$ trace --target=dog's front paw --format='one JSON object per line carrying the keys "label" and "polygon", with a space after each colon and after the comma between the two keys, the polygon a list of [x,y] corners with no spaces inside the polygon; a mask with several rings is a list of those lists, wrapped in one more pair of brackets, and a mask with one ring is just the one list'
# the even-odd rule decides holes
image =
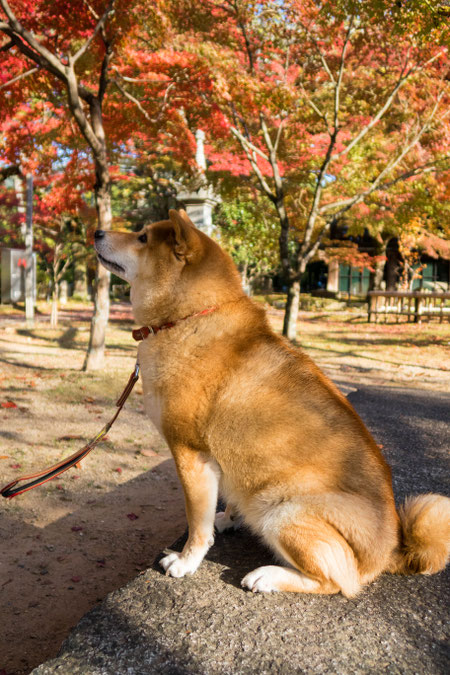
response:
{"label": "dog's front paw", "polygon": [[243,578],[241,582],[241,586],[250,590],[255,593],[258,592],[271,592],[280,590],[278,585],[280,574],[280,569],[276,566],[262,566],[252,571]]}
{"label": "dog's front paw", "polygon": [[167,575],[178,578],[180,578],[188,574],[193,574],[197,569],[201,562],[203,555],[199,555],[191,554],[184,557],[182,553],[172,552],[160,560],[159,564],[163,567]]}
{"label": "dog's front paw", "polygon": [[241,526],[242,520],[239,516],[230,515],[225,511],[216,513],[214,524],[217,532],[221,533],[226,530],[233,529],[237,529]]}

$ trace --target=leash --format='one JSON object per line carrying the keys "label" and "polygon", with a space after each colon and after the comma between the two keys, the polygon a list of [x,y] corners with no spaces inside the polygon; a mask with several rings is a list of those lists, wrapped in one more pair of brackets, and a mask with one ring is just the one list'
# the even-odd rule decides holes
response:
{"label": "leash", "polygon": [[[92,440],[80,450],[61,462],[39,472],[32,474],[21,476],[2,488],[0,491],[1,496],[10,499],[45,483],[53,479],[66,471],[79,462],[90,453],[93,448],[102,440],[114,423],[121,411],[126,401],[139,377],[139,363],[136,361],[135,367],[122,393],[116,403],[117,410],[112,418]],[[31,481],[26,483],[22,485],[23,481]]]}
{"label": "leash", "polygon": [[[102,440],[114,423],[121,411],[139,376],[139,365],[137,360],[135,367],[124,390],[116,403],[117,410],[112,418],[92,440],[80,450],[61,462],[39,472],[19,477],[4,487],[0,491],[0,495],[10,499],[45,483],[53,479],[66,471],[79,462],[90,453],[93,448]],[[218,307],[211,307],[204,310],[182,318],[174,322],[170,322],[157,326],[144,326],[138,329],[132,330],[132,336],[135,341],[145,340],[151,334],[155,335],[160,331],[174,327],[179,321],[183,321],[193,317],[205,315],[215,311]],[[25,481],[30,481],[22,485],[18,485]]]}

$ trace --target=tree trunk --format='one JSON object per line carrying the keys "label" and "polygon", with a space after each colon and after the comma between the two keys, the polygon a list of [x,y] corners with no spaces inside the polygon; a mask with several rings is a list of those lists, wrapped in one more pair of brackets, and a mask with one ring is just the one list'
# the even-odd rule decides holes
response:
{"label": "tree trunk", "polygon": [[386,263],[386,255],[387,241],[381,244],[377,252],[376,256],[383,256],[383,259],[376,262],[374,272],[370,276],[370,290],[375,290],[373,291],[381,290],[381,285],[383,280],[385,267]]}
{"label": "tree trunk", "polygon": [[86,300],[88,296],[87,271],[86,262],[86,256],[82,256],[82,247],[79,243],[74,243],[73,248],[74,257],[73,268],[74,285],[72,294]]}
{"label": "tree trunk", "polygon": [[292,341],[295,341],[297,330],[297,322],[299,309],[300,291],[300,281],[295,281],[290,283],[285,307],[285,312],[283,326],[283,335]]}
{"label": "tree trunk", "polygon": [[[91,323],[90,337],[83,370],[95,370],[103,367],[106,329],[109,317],[109,298],[110,272],[98,263],[97,266],[96,281],[94,293],[94,311]],[[109,230],[111,226],[112,215],[111,211],[110,180],[106,156],[103,163],[96,162],[96,176],[95,195],[99,229]]]}
{"label": "tree trunk", "polygon": [[53,285],[52,299],[51,316],[51,327],[56,328],[58,324],[58,302],[59,288],[59,284],[55,281]]}
{"label": "tree trunk", "polygon": [[249,283],[248,274],[247,276],[248,270],[248,263],[244,261],[239,267],[242,285],[244,290],[247,295],[251,295],[251,291]]}

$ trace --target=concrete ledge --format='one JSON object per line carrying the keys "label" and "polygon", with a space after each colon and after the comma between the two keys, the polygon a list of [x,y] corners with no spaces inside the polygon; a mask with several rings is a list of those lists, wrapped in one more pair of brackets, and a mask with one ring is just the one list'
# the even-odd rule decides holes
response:
{"label": "concrete ledge", "polygon": [[[95,675],[142,675],[152,673],[168,675],[186,673],[222,674],[363,673],[445,673],[450,665],[445,647],[445,578],[443,574],[432,577],[407,577],[385,576],[364,590],[358,598],[351,600],[338,596],[308,596],[284,594],[261,595],[243,591],[238,584],[243,575],[256,566],[272,562],[272,557],[246,532],[217,536],[215,546],[196,575],[179,580],[166,577],[154,566],[125,587],[111,594],[97,607],[86,615],[63,644],[59,657],[33,670],[34,675],[64,674]],[[180,539],[173,548],[180,551],[182,543]]]}

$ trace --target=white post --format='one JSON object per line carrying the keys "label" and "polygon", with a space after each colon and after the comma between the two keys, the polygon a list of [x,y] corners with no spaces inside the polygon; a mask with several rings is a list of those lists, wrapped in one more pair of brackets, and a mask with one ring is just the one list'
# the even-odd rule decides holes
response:
{"label": "white post", "polygon": [[26,179],[26,225],[25,236],[26,258],[25,281],[25,311],[27,327],[31,328],[34,324],[34,309],[33,276],[33,226],[32,222],[33,202],[33,178],[31,174],[27,174]]}
{"label": "white post", "polygon": [[195,134],[196,142],[196,163],[200,168],[202,174],[206,169],[206,159],[204,150],[204,146],[205,134],[203,130],[197,129]]}

